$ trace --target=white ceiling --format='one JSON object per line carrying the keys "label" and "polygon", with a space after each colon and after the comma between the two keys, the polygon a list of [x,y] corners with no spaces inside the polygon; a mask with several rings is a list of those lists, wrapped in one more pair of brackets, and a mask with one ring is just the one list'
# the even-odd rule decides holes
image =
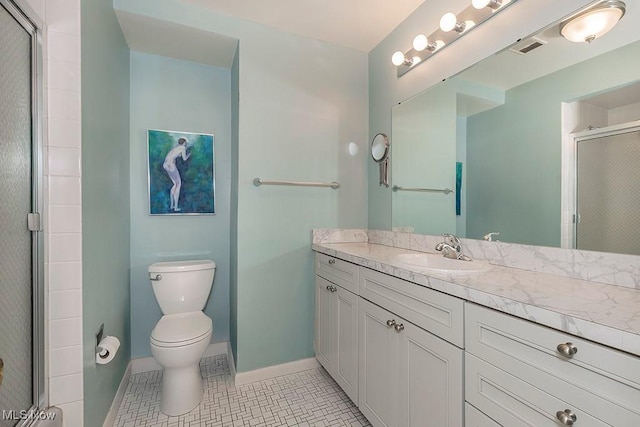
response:
{"label": "white ceiling", "polygon": [[284,31],[366,52],[370,51],[419,6],[425,0],[257,0],[184,0],[190,3],[197,4],[214,10],[218,12],[255,22]]}

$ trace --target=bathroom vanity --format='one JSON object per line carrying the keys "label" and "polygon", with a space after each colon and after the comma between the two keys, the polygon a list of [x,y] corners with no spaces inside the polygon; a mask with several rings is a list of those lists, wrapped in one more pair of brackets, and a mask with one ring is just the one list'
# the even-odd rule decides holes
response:
{"label": "bathroom vanity", "polygon": [[362,242],[358,243],[314,243],[316,274],[316,354],[318,360],[374,426],[478,427],[483,426],[556,426],[561,425],[634,427],[640,424],[640,292],[634,289],[494,265],[477,272],[434,270],[402,262],[410,253],[418,257],[422,253],[402,248]]}

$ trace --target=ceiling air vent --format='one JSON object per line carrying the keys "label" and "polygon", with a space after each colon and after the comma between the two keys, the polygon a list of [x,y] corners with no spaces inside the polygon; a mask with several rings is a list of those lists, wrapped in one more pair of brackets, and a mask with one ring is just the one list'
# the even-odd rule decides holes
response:
{"label": "ceiling air vent", "polygon": [[539,38],[535,37],[531,37],[516,44],[508,49],[515,53],[524,55],[529,53],[534,50],[546,44],[547,42]]}

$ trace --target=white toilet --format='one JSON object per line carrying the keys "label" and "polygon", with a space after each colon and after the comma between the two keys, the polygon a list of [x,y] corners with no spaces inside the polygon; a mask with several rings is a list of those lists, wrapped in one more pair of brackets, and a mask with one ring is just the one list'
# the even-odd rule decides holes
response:
{"label": "white toilet", "polygon": [[203,383],[199,367],[199,363],[211,340],[213,325],[212,320],[202,312],[204,308],[212,288],[216,264],[210,260],[193,260],[191,261],[159,262],[149,266],[149,276],[156,299],[162,311],[163,315],[153,330],[150,337],[151,351],[155,359],[163,368],[160,410],[167,415],[174,416],[187,413],[198,405],[203,395]]}

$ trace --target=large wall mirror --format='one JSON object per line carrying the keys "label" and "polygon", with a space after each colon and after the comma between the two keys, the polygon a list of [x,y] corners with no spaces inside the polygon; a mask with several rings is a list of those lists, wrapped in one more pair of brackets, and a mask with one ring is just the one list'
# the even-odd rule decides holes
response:
{"label": "large wall mirror", "polygon": [[640,5],[628,2],[626,14],[613,30],[590,43],[570,42],[560,35],[559,22],[392,108],[392,139],[394,143],[392,162],[393,205],[392,220],[394,229],[425,234],[454,233],[462,237],[479,239],[491,232],[499,232],[499,241],[622,253],[640,254],[640,30]]}

